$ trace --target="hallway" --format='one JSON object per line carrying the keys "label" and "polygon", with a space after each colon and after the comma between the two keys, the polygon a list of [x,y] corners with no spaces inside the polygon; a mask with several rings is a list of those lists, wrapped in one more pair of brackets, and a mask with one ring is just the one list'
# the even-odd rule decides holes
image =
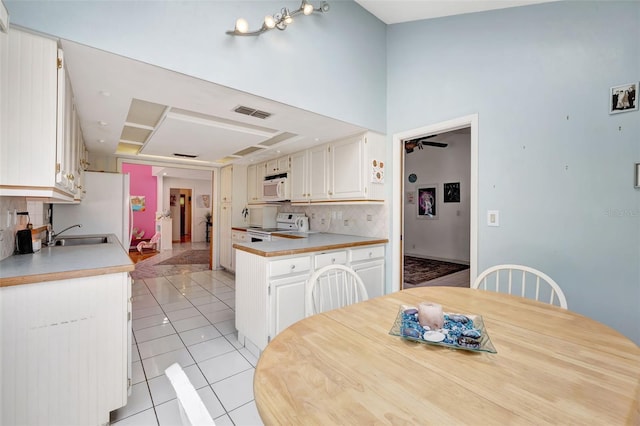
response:
{"label": "hallway", "polygon": [[163,371],[175,361],[180,364],[199,394],[217,425],[262,425],[253,398],[253,376],[257,359],[238,344],[235,329],[235,276],[224,271],[211,271],[206,264],[178,265],[156,265],[161,262],[185,250],[209,248],[207,243],[174,243],[172,251],[165,251],[136,263],[136,270],[132,272],[133,320],[133,368],[132,393],[126,406],[111,413],[111,423],[119,425],[180,425],[180,415],[175,394]]}

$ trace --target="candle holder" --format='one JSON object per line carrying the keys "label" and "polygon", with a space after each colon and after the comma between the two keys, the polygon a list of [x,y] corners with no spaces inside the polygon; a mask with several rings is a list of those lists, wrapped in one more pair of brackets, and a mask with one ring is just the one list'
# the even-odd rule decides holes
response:
{"label": "candle holder", "polygon": [[442,328],[444,324],[444,315],[443,310],[441,305],[435,303],[429,302],[423,302],[418,305],[418,320],[421,326],[426,328],[427,327],[431,330],[437,330]]}

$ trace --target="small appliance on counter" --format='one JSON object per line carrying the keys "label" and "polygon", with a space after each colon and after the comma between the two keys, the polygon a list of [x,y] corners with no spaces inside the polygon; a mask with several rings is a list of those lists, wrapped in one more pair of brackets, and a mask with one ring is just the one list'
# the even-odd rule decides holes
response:
{"label": "small appliance on counter", "polygon": [[298,216],[296,219],[295,224],[297,227],[298,232],[305,232],[303,233],[309,232],[309,218],[306,216]]}
{"label": "small appliance on counter", "polygon": [[25,229],[17,231],[16,236],[16,254],[28,254],[34,252],[33,247],[32,237],[32,233],[30,229]]}

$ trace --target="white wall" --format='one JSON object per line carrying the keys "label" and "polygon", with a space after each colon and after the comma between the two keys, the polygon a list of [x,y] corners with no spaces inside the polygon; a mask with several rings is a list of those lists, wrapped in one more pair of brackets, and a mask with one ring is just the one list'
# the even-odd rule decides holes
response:
{"label": "white wall", "polygon": [[[425,146],[422,150],[416,149],[405,156],[404,191],[413,193],[415,198],[413,204],[408,203],[408,196],[404,196],[404,230],[403,237],[405,254],[436,259],[463,262],[469,262],[470,210],[470,135],[450,133],[445,135],[441,135],[430,140],[449,143],[446,148]],[[416,190],[434,183],[437,189],[437,219],[426,219],[417,215],[418,200]],[[460,182],[460,203],[444,203],[443,183]],[[413,173],[418,177],[416,183],[409,183],[408,176]]]}
{"label": "white wall", "polygon": [[[171,178],[165,177],[158,181],[158,185],[162,185],[162,199],[158,200],[158,211],[171,210],[172,214],[174,231],[173,240],[179,239],[179,205],[174,211],[170,206],[170,188],[180,188],[191,189],[192,193],[192,213],[193,233],[191,237],[192,242],[205,242],[205,224],[204,213],[210,209],[198,207],[197,201],[197,197],[204,194],[214,196],[211,192],[211,182],[207,180],[193,179]],[[177,237],[175,232],[176,225],[178,230]]]}
{"label": "white wall", "polygon": [[[610,87],[640,80],[640,2],[606,1],[574,2],[564,1],[388,26],[388,135],[476,113],[479,118],[479,230],[478,243],[479,271],[499,263],[521,263],[540,269],[556,280],[565,291],[570,309],[605,323],[640,344],[640,191],[633,189],[633,163],[640,160],[640,112],[608,113]],[[500,227],[487,227],[486,211],[500,210]]]}

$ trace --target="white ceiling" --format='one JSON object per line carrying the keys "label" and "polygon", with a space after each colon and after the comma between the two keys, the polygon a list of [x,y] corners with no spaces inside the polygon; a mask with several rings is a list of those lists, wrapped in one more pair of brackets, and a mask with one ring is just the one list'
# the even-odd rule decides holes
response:
{"label": "white ceiling", "polygon": [[[366,129],[216,84],[62,39],[66,67],[69,73],[86,145],[90,152],[112,155],[116,152],[132,100],[137,99],[167,106],[165,115],[139,153],[128,155],[133,159],[196,168],[220,166],[219,160],[248,147],[259,146],[264,148],[235,161],[243,163],[265,160],[361,132]],[[544,2],[549,0],[499,0],[495,1],[433,0],[355,0],[363,7],[388,24]],[[237,106],[246,106],[273,114],[265,120],[233,112]],[[286,132],[296,135],[267,148],[262,144]],[[173,153],[196,155],[194,160],[178,159]],[[172,173],[166,168],[155,168],[154,173]],[[173,173],[185,178],[184,171],[177,170]],[[196,176],[207,178],[207,173]],[[196,118],[208,115],[209,119]]]}
{"label": "white ceiling", "polygon": [[490,10],[521,6],[559,0],[354,0],[359,4],[379,19],[387,24],[393,24],[440,17],[485,11]]}

